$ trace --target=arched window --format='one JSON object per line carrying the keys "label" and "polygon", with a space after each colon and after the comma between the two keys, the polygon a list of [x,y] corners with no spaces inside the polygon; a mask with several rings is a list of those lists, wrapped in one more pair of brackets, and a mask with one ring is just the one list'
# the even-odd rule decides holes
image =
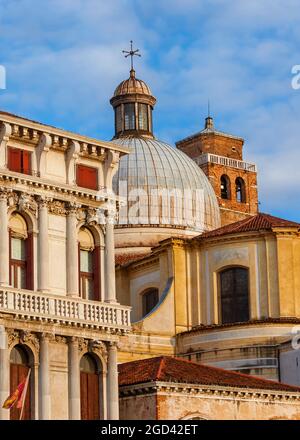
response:
{"label": "arched window", "polygon": [[11,286],[21,289],[33,289],[33,240],[32,233],[28,232],[27,224],[24,218],[19,213],[15,213],[10,217],[9,224],[10,258],[10,282]]}
{"label": "arched window", "polygon": [[223,175],[222,174],[220,182],[221,194],[221,198],[224,199],[230,199],[230,181],[228,177],[229,176]]}
{"label": "arched window", "polygon": [[248,269],[239,267],[235,267],[226,269],[220,272],[220,305],[221,323],[245,322],[249,321],[249,280]]}
{"label": "arched window", "polygon": [[236,198],[237,202],[241,203],[245,203],[246,201],[245,187],[245,183],[243,179],[239,177],[238,177],[235,182],[236,188]]}
{"label": "arched window", "polygon": [[159,292],[157,288],[151,288],[146,290],[146,291],[142,293],[142,300],[143,316],[147,315],[156,305],[158,303],[159,297]]}
{"label": "arched window", "polygon": [[[16,390],[18,386],[23,380],[27,378],[29,371],[29,358],[27,353],[24,348],[20,345],[16,345],[11,351],[10,358],[10,392],[11,394]],[[31,420],[31,377],[30,375],[29,383],[27,388],[26,397],[22,418],[22,420]],[[19,420],[20,416],[20,410],[14,406],[10,411],[10,420]]]}
{"label": "arched window", "polygon": [[81,359],[80,364],[80,384],[81,406],[81,420],[96,420],[100,418],[100,405],[99,382],[99,376],[98,367],[95,359],[89,354],[85,354]]}
{"label": "arched window", "polygon": [[93,235],[88,228],[82,227],[79,232],[79,248],[80,288],[80,296],[84,299],[95,300],[99,299],[99,272],[100,268],[99,261],[99,247],[95,246],[95,243]]}

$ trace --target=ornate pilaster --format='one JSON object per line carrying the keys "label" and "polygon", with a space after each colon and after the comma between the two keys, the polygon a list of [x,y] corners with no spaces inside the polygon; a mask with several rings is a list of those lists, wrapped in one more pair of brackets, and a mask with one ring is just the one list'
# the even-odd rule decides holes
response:
{"label": "ornate pilaster", "polygon": [[111,203],[105,213],[106,220],[105,229],[105,301],[111,303],[117,303],[116,297],[115,278],[115,256],[114,233],[114,228],[117,212],[115,204]]}
{"label": "ornate pilaster", "polygon": [[77,231],[77,215],[80,205],[73,203],[69,203],[67,209],[67,226],[66,233],[67,237],[66,242],[66,263],[67,285],[67,296],[79,296],[79,288],[78,281],[79,277],[78,270],[78,254]]}
{"label": "ornate pilaster", "polygon": [[38,197],[38,222],[39,226],[38,243],[38,260],[39,264],[38,277],[38,290],[44,292],[49,289],[49,249],[48,226],[48,204],[51,199],[44,197]]}
{"label": "ornate pilaster", "polygon": [[0,286],[9,286],[9,244],[8,221],[8,198],[10,193],[4,189],[0,189]]}
{"label": "ornate pilaster", "polygon": [[51,420],[51,404],[50,381],[50,376],[49,353],[49,342],[54,336],[43,332],[40,336],[40,351],[39,356],[40,360],[39,371],[39,420]]}
{"label": "ornate pilaster", "polygon": [[71,337],[68,342],[68,379],[69,401],[69,420],[78,420],[81,418],[80,395],[80,379],[79,356],[79,352],[78,339],[74,337]]}
{"label": "ornate pilaster", "polygon": [[2,168],[6,168],[7,166],[7,144],[11,135],[12,131],[11,125],[7,123],[2,122],[0,125],[0,167]]}
{"label": "ornate pilaster", "polygon": [[108,400],[107,404],[108,408],[108,420],[119,420],[119,401],[118,382],[118,378],[117,355],[117,342],[109,342],[108,345],[108,389],[107,396]]}

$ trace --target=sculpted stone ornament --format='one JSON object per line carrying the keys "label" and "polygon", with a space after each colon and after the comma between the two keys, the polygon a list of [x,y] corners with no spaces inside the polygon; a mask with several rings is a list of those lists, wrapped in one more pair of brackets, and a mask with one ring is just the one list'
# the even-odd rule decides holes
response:
{"label": "sculpted stone ornament", "polygon": [[97,225],[99,221],[99,217],[97,213],[97,209],[88,209],[87,213],[86,214],[86,221],[88,225]]}
{"label": "sculpted stone ornament", "polygon": [[49,203],[49,212],[56,215],[65,215],[67,211],[66,210],[64,202],[58,201],[59,200],[55,200]]}
{"label": "sculpted stone ornament", "polygon": [[32,344],[36,350],[37,351],[39,351],[39,341],[38,337],[34,334],[26,331],[21,331],[20,334],[20,342]]}
{"label": "sculpted stone ornament", "polygon": [[88,341],[83,338],[78,338],[78,350],[81,354],[81,352],[85,352],[88,351]]}
{"label": "sculpted stone ornament", "polygon": [[12,329],[7,329],[7,333],[8,347],[9,348],[17,342],[18,343],[20,339],[20,336],[19,331]]}
{"label": "sculpted stone ornament", "polygon": [[18,205],[18,206],[21,211],[24,210],[28,210],[35,214],[37,211],[37,204],[33,198],[29,195],[25,194],[21,194],[19,198]]}
{"label": "sculpted stone ornament", "polygon": [[107,349],[105,343],[101,341],[97,340],[90,340],[88,344],[89,353],[90,352],[97,352],[101,354],[106,360],[107,357]]}

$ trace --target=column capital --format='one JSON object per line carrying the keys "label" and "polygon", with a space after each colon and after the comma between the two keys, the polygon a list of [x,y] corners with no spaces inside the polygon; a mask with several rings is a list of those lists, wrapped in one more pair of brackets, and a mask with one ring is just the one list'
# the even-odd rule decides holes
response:
{"label": "column capital", "polygon": [[45,196],[37,196],[36,199],[39,209],[45,208],[49,209],[48,208],[49,203],[53,201],[53,199],[49,197]]}
{"label": "column capital", "polygon": [[43,332],[39,334],[39,337],[40,341],[45,341],[45,340],[50,342],[51,341],[55,341],[55,335],[52,333]]}
{"label": "column capital", "polygon": [[114,350],[115,350],[119,349],[119,345],[118,341],[109,341],[107,344],[109,349]]}
{"label": "column capital", "polygon": [[4,200],[8,201],[8,198],[12,195],[13,191],[12,189],[4,187],[0,187],[0,200]]}
{"label": "column capital", "polygon": [[80,204],[76,202],[67,202],[66,205],[66,209],[67,215],[77,215],[78,211],[81,207],[81,204]]}

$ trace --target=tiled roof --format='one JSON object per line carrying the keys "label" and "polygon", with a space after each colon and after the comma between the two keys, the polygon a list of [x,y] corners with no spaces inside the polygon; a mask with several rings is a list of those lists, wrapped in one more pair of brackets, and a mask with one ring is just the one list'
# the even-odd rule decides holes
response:
{"label": "tiled roof", "polygon": [[150,252],[146,252],[148,253],[135,253],[131,254],[127,253],[123,254],[119,254],[115,255],[115,264],[121,266],[126,266],[126,265],[131,263],[136,262],[143,259],[147,256],[150,255]]}
{"label": "tiled roof", "polygon": [[242,322],[227,323],[219,324],[212,324],[206,325],[202,324],[194,327],[190,330],[178,333],[177,338],[181,338],[188,334],[209,330],[217,330],[227,328],[231,328],[244,326],[265,325],[279,324],[288,325],[300,325],[300,318],[292,317],[282,317],[278,318],[269,318],[253,320]]}
{"label": "tiled roof", "polygon": [[252,389],[259,389],[275,391],[300,392],[300,387],[293,386],[257,377],[200,364],[183,359],[175,358],[167,356],[151,358],[125,363],[119,365],[119,386],[125,386],[156,381],[163,382],[184,383],[225,387],[234,387]]}
{"label": "tiled roof", "polygon": [[269,214],[260,213],[258,214],[247,218],[242,220],[222,227],[205,233],[191,240],[201,240],[205,238],[210,238],[222,236],[237,233],[249,232],[265,230],[272,230],[272,228],[296,228],[300,229],[300,224],[295,222],[290,221],[269,215]]}

